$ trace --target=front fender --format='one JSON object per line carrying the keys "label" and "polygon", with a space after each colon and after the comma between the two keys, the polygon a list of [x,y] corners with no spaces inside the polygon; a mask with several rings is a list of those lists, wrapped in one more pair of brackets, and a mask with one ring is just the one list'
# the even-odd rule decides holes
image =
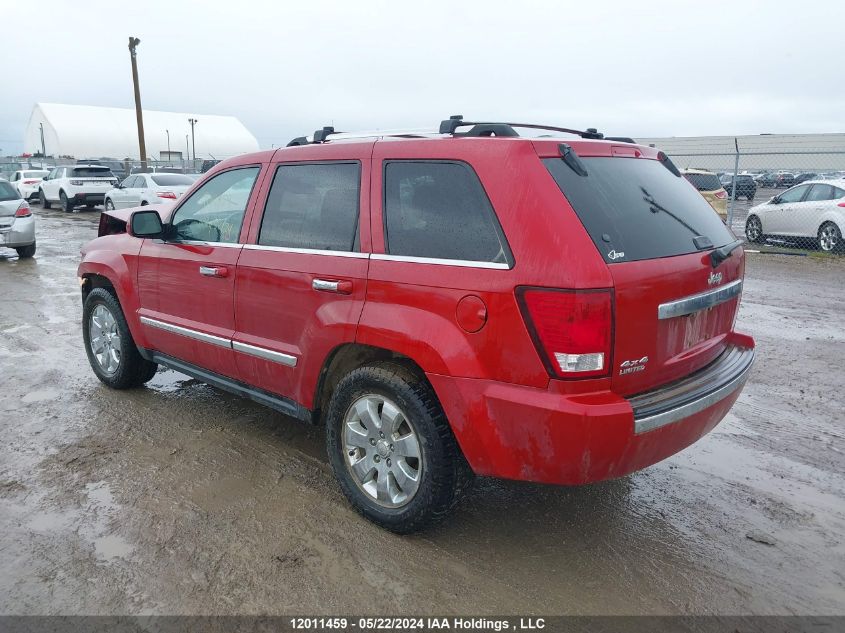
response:
{"label": "front fender", "polygon": [[114,289],[122,308],[131,333],[137,346],[148,347],[138,316],[140,305],[137,289],[137,263],[142,241],[125,233],[96,238],[84,246],[82,252],[82,260],[78,267],[78,276],[82,278],[94,275],[98,275],[107,279]]}

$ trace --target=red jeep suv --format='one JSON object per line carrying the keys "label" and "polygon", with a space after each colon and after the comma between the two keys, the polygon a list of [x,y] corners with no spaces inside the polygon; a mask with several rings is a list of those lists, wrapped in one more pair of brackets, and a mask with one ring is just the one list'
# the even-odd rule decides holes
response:
{"label": "red jeep suv", "polygon": [[[281,149],[240,156],[218,164],[174,205],[104,212],[96,239],[84,246],[79,272],[82,289],[84,343],[93,371],[102,382],[118,390],[143,384],[163,365],[305,421],[325,425],[329,458],[344,494],[360,513],[385,528],[405,534],[446,516],[474,474],[564,485],[579,484],[623,476],[674,454],[706,434],[726,415],[746,381],[754,356],[752,338],[733,331],[745,272],[741,245],[662,151],[596,133],[507,123],[472,123],[453,116],[436,133],[351,135],[324,128]],[[517,128],[548,129],[556,138],[519,136]]]}

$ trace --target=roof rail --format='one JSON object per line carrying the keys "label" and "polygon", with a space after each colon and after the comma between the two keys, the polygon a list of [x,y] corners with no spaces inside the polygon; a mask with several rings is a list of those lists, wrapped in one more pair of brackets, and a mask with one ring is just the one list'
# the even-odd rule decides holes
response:
{"label": "roof rail", "polygon": [[[335,131],[334,127],[326,126],[314,132],[311,137],[296,137],[288,143],[286,147],[325,143],[330,140],[337,140],[363,138],[382,136],[415,138],[442,135],[449,135],[457,137],[519,137],[518,132],[513,128],[524,128],[568,133],[588,139],[603,139],[604,135],[593,128],[589,128],[585,131],[567,128],[537,124],[506,122],[479,122],[465,121],[462,115],[454,115],[441,122],[438,131],[417,129],[347,133]],[[609,140],[635,142],[627,137],[610,137]],[[469,127],[467,131],[459,132],[458,128]]]}

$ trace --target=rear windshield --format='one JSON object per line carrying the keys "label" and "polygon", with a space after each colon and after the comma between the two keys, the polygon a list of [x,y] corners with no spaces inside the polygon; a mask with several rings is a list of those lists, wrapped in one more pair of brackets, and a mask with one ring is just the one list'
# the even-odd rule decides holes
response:
{"label": "rear windshield", "polygon": [[181,174],[157,174],[150,177],[156,185],[163,186],[189,186],[194,183],[194,179],[193,179]]}
{"label": "rear windshield", "polygon": [[42,171],[27,171],[23,173],[23,178],[42,178],[47,175],[48,171]]}
{"label": "rear windshield", "polygon": [[75,177],[96,177],[100,178],[107,177],[114,177],[110,169],[106,167],[79,167],[72,169],[72,175]]}
{"label": "rear windshield", "polygon": [[20,197],[17,192],[8,182],[4,181],[0,181],[0,201],[7,201],[19,199]]}
{"label": "rear windshield", "polygon": [[698,251],[693,239],[700,236],[699,244],[709,239],[713,248],[725,245],[735,239],[706,200],[681,178],[675,176],[658,161],[649,159],[595,157],[582,159],[588,175],[580,176],[560,158],[544,159],[544,163],[580,219],[599,251],[608,263],[642,260],[687,254]]}
{"label": "rear windshield", "polygon": [[721,183],[717,175],[713,174],[707,174],[690,173],[683,176],[699,191],[713,191],[721,188]]}

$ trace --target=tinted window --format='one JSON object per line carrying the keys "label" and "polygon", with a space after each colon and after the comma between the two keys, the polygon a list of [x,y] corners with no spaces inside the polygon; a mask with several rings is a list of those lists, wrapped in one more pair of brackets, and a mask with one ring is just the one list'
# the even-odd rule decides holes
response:
{"label": "tinted window", "polygon": [[785,203],[791,203],[800,201],[803,197],[810,185],[799,185],[785,192],[779,196],[780,202]]}
{"label": "tinted window", "polygon": [[837,187],[833,187],[834,192],[833,195],[833,199],[838,199],[844,197],[845,197],[845,190],[843,190]]}
{"label": "tinted window", "polygon": [[813,184],[805,200],[806,201],[825,201],[833,199],[833,186],[822,184]]}
{"label": "tinted window", "polygon": [[20,197],[17,192],[12,186],[12,185],[5,181],[0,181],[0,201],[6,201],[15,200]]}
{"label": "tinted window", "polygon": [[334,164],[316,164],[282,165],[278,167],[268,196],[258,242],[262,245],[325,250],[356,251],[356,234],[359,212],[360,168],[358,163],[338,163]]}
{"label": "tinted window", "polygon": [[72,177],[95,177],[97,178],[114,177],[110,169],[101,167],[81,167],[81,168],[72,168]]}
{"label": "tinted window", "polygon": [[175,213],[172,223],[172,237],[181,240],[235,243],[238,239],[244,214],[251,192],[259,171],[259,167],[248,167],[226,171],[211,178],[195,191]]}
{"label": "tinted window", "polygon": [[688,173],[683,176],[699,191],[713,191],[721,188],[721,184],[718,177],[714,174],[708,174]]}
{"label": "tinted window", "polygon": [[442,162],[390,161],[385,166],[385,228],[388,253],[396,255],[484,262],[508,263],[509,258],[503,235],[493,209],[474,171],[464,163]]}
{"label": "tinted window", "polygon": [[560,158],[543,159],[545,164],[588,232],[599,251],[608,263],[649,259],[693,253],[697,250],[693,239],[698,236],[708,237],[714,248],[722,246],[735,239],[703,197],[656,160],[644,159],[596,157],[582,159],[588,175],[581,177]]}
{"label": "tinted window", "polygon": [[155,174],[150,177],[155,184],[159,186],[188,186],[193,184],[194,180],[183,175],[179,174]]}

